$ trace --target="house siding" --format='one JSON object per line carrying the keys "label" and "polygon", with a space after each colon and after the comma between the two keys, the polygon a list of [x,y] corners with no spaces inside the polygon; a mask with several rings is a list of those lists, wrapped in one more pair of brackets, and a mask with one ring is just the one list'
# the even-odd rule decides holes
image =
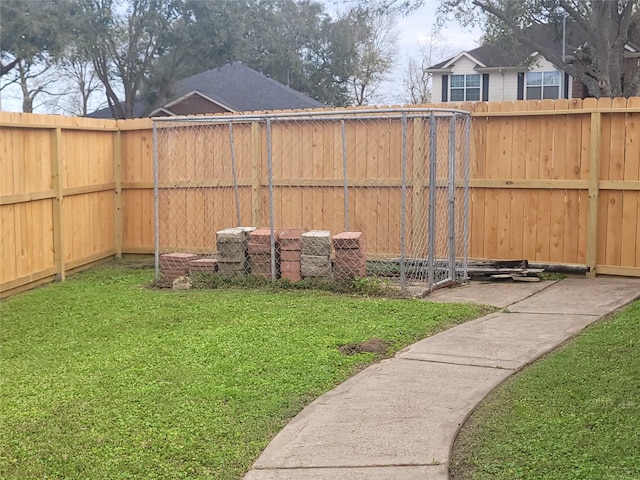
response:
{"label": "house siding", "polygon": [[490,74],[489,89],[489,101],[503,101],[501,100],[513,101],[517,99],[517,72],[509,71],[504,72],[493,72]]}
{"label": "house siding", "polygon": [[442,74],[435,74],[432,78],[432,101],[435,103],[442,103]]}

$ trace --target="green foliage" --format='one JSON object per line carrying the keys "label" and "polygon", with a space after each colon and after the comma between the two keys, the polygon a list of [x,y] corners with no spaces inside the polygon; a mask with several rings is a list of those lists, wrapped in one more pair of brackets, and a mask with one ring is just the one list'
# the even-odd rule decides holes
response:
{"label": "green foliage", "polygon": [[294,282],[284,279],[278,279],[274,281],[254,275],[222,276],[218,274],[198,272],[191,276],[192,287],[196,289],[217,289],[232,288],[267,289],[271,291],[296,290],[315,290],[340,294],[380,297],[400,297],[399,289],[386,280],[375,278],[359,278],[348,280],[339,280],[315,278],[309,278]]}
{"label": "green foliage", "polygon": [[[505,45],[505,53],[515,49],[518,61],[523,55],[516,52],[524,44],[528,54],[534,51],[542,55],[549,61],[582,82],[594,97],[636,96],[640,85],[640,71],[625,75],[625,42],[635,38],[640,27],[640,12],[637,0],[600,1],[596,2],[565,2],[557,0],[441,0],[439,10],[440,18],[439,23],[452,16],[464,24],[482,25],[485,29],[485,39],[490,43],[500,43]],[[551,45],[562,45],[562,23],[566,18],[566,53],[572,61],[563,58],[558,48]],[[546,29],[543,33],[535,32],[542,27]]]}
{"label": "green foliage", "polygon": [[486,399],[463,428],[455,446],[452,462],[452,479],[532,479],[536,478],[571,479],[640,479],[640,452],[637,447],[640,426],[640,302],[635,302],[632,306],[610,318],[593,326],[568,345],[526,370]]}
{"label": "green foliage", "polygon": [[70,14],[69,7],[69,2],[62,0],[41,0],[36,2],[19,0],[3,0],[0,4],[0,17],[2,24],[0,31],[0,46],[3,57],[19,58],[26,61],[32,61],[36,58],[43,60],[45,56],[55,57],[61,54],[63,49],[69,41],[66,18]]}
{"label": "green foliage", "polygon": [[390,354],[421,338],[481,314],[478,306],[435,304],[421,301],[355,298],[314,291],[283,291],[232,289],[174,291],[149,288],[153,270],[111,265],[71,276],[65,283],[55,283],[3,301],[0,334],[2,367],[0,374],[0,478],[33,478],[150,479],[189,478],[227,480],[240,478],[270,440],[304,405],[377,358],[373,353],[344,356],[337,347],[378,338],[388,343]]}

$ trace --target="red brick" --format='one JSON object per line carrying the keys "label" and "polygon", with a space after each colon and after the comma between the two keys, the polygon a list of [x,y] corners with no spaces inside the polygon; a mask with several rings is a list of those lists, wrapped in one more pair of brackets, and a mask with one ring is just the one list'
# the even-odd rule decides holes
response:
{"label": "red brick", "polygon": [[350,250],[335,250],[335,258],[337,262],[342,260],[349,261],[362,260],[366,260],[366,255],[364,251],[359,249],[354,249]]}
{"label": "red brick", "polygon": [[285,251],[281,251],[280,256],[281,261],[286,262],[300,262],[301,260],[301,252],[298,250],[283,250]]}
{"label": "red brick", "polygon": [[332,241],[334,249],[364,249],[364,238],[361,232],[343,232],[333,236]]}
{"label": "red brick", "polygon": [[[267,228],[262,227],[255,230],[250,233],[249,241],[258,244],[270,244],[271,230]],[[274,230],[274,236],[276,241],[278,240],[279,234],[277,230]]]}
{"label": "red brick", "polygon": [[300,271],[295,272],[291,271],[293,272],[282,272],[281,277],[282,278],[294,282],[300,281],[302,279]]}
{"label": "red brick", "polygon": [[351,267],[345,268],[339,265],[334,265],[334,275],[336,279],[345,279],[362,278],[366,276],[366,266]]}
{"label": "red brick", "polygon": [[248,253],[251,255],[259,253],[263,253],[270,254],[271,252],[271,247],[270,243],[253,243],[253,238],[252,240],[248,245]]}
{"label": "red brick", "polygon": [[282,261],[280,265],[281,272],[300,272],[301,270],[301,262]]}
{"label": "red brick", "polygon": [[288,229],[280,231],[280,244],[281,250],[301,250],[301,237],[305,230],[299,229]]}

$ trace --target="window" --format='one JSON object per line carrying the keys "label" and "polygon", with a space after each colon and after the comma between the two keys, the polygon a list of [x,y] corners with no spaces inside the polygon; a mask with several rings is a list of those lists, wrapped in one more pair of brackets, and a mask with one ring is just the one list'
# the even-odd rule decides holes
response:
{"label": "window", "polygon": [[481,74],[469,74],[467,75],[451,75],[450,96],[450,101],[480,101],[481,83]]}
{"label": "window", "polygon": [[552,71],[548,72],[526,72],[526,99],[556,99],[560,98],[560,83],[561,75],[559,71]]}

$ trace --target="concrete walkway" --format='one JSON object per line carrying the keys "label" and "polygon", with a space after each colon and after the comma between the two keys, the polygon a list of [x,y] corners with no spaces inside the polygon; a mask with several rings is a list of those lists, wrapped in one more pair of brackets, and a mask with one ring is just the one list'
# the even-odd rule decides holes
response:
{"label": "concrete walkway", "polygon": [[374,364],[311,403],[275,437],[245,476],[245,480],[388,480],[447,479],[450,450],[459,427],[474,408],[490,391],[515,372],[556,347],[596,320],[640,297],[640,279],[599,277],[595,279],[570,278],[557,282],[522,283],[472,283],[468,286],[439,291],[427,297],[427,301],[462,301],[495,305],[507,309],[458,326],[412,345],[391,358]]}

